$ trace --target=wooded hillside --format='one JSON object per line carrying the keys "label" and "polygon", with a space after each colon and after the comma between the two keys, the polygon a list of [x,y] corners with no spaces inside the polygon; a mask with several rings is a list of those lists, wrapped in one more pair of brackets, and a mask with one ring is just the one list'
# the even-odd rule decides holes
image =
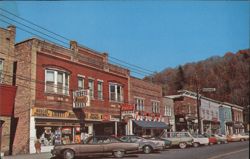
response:
{"label": "wooded hillside", "polygon": [[216,88],[216,92],[202,93],[204,95],[211,98],[218,100],[232,103],[237,104],[243,106],[249,105],[250,87],[250,49],[245,50],[241,50],[236,53],[227,52],[223,57],[216,56],[209,58],[205,60],[194,63],[188,63],[184,65],[180,66],[176,68],[168,68],[159,73],[144,78],[144,80],[151,81],[154,83],[161,84],[163,88],[163,95],[172,95],[177,93],[177,90],[184,89],[190,90],[196,92],[197,88],[212,88],[210,87]]}

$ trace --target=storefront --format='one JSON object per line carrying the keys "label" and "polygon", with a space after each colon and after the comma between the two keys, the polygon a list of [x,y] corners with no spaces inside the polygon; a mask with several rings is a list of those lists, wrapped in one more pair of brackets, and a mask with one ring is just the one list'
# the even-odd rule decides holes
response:
{"label": "storefront", "polygon": [[76,118],[76,117],[73,111],[65,111],[51,110],[43,108],[32,108],[32,115],[30,125],[30,153],[35,153],[34,143],[37,138],[42,144],[41,151],[44,152],[49,152],[53,147],[53,145],[58,144],[80,143],[84,139],[91,135],[116,135],[119,129],[119,120],[116,116],[105,113],[104,114],[87,112],[85,114],[84,125],[85,125],[84,129],[84,133],[81,133],[80,120]]}
{"label": "storefront", "polygon": [[133,120],[133,133],[136,135],[144,137],[148,137],[159,136],[162,132],[165,129],[169,129],[169,126],[166,125],[166,123],[159,121],[149,121],[137,120]]}

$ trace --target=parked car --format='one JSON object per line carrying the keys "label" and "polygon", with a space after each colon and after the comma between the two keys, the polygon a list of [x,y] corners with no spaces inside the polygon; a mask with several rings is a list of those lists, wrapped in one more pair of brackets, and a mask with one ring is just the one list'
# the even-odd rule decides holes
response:
{"label": "parked car", "polygon": [[183,149],[184,147],[185,149],[188,145],[192,145],[193,141],[193,139],[190,133],[188,132],[170,132],[164,131],[160,136],[161,139],[166,139],[171,141],[171,145],[174,146],[178,146]]}
{"label": "parked car", "polygon": [[237,134],[227,135],[227,141],[232,142],[240,141],[244,141],[249,139],[249,136],[246,135],[242,133],[243,134]]}
{"label": "parked car", "polygon": [[123,157],[126,152],[131,151],[135,151],[139,149],[139,144],[135,143],[125,143],[120,140],[117,138],[110,136],[91,136],[86,139],[84,143],[76,144],[55,145],[51,152],[53,156],[65,159],[72,159],[76,156],[95,154],[112,153],[115,157],[119,158]]}
{"label": "parked car", "polygon": [[213,134],[209,134],[205,133],[204,136],[207,137],[208,137],[209,141],[209,143],[210,145],[217,144],[217,139]]}
{"label": "parked car", "polygon": [[201,145],[208,145],[209,143],[209,138],[204,136],[201,134],[191,134],[191,135],[193,139],[193,143],[191,144],[195,147],[197,147]]}
{"label": "parked car", "polygon": [[239,134],[241,137],[242,138],[246,141],[247,140],[249,140],[249,133],[241,133]]}
{"label": "parked car", "polygon": [[156,151],[163,150],[165,146],[165,142],[161,140],[146,139],[135,135],[126,135],[128,136],[124,136],[119,139],[125,142],[134,143],[138,143],[139,145],[139,149],[145,153],[147,154],[153,152],[151,151]]}
{"label": "parked car", "polygon": [[217,140],[217,144],[219,144],[224,143],[224,144],[228,143],[227,138],[225,135],[221,134],[214,134],[214,136],[215,136]]}
{"label": "parked car", "polygon": [[152,137],[148,139],[159,140],[160,140],[164,141],[165,145],[165,148],[170,148],[172,144],[172,142],[171,141],[167,139],[163,139],[159,137]]}

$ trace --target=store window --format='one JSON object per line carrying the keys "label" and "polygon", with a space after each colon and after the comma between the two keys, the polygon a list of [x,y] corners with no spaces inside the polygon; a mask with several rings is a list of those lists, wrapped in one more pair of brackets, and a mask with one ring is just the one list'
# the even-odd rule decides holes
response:
{"label": "store window", "polygon": [[84,89],[84,77],[80,76],[78,76],[78,88],[79,90]]}
{"label": "store window", "polygon": [[98,81],[98,99],[102,100],[103,98],[103,82],[102,81]]}
{"label": "store window", "polygon": [[[42,146],[51,146],[61,144],[79,143],[81,142],[81,138],[80,127],[78,126],[73,127],[71,126],[36,126],[36,135],[37,137],[40,141]],[[88,135],[85,135],[85,137],[88,137]]]}
{"label": "store window", "polygon": [[94,80],[93,79],[89,79],[88,83],[90,96],[93,100],[94,97]]}
{"label": "store window", "polygon": [[121,85],[114,83],[110,83],[109,86],[109,99],[112,101],[119,102],[123,102],[123,89]]}
{"label": "store window", "polygon": [[65,71],[49,69],[46,69],[45,72],[45,92],[48,93],[53,93],[60,94],[69,95],[69,73],[65,72]]}
{"label": "store window", "polygon": [[0,59],[0,83],[3,83],[3,70],[4,60],[2,59]]}
{"label": "store window", "polygon": [[137,111],[144,111],[144,99],[140,98],[135,98],[135,107]]}

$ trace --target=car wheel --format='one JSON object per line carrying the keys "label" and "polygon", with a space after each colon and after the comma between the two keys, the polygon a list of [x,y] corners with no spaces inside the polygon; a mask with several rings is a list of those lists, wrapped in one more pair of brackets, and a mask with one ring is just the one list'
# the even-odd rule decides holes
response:
{"label": "car wheel", "polygon": [[182,149],[186,148],[187,144],[182,142],[183,143],[179,143],[179,147]]}
{"label": "car wheel", "polygon": [[221,141],[218,141],[217,144],[221,144]]}
{"label": "car wheel", "polygon": [[227,144],[228,142],[229,141],[224,141],[224,144]]}
{"label": "car wheel", "polygon": [[241,137],[240,141],[244,141],[243,137],[242,139]]}
{"label": "car wheel", "polygon": [[116,151],[114,152],[113,153],[114,157],[119,158],[120,158],[124,157],[124,153],[125,155],[124,151]]}
{"label": "car wheel", "polygon": [[66,159],[74,159],[75,155],[74,151],[69,149],[65,149],[67,150],[64,150],[63,154],[63,158]]}
{"label": "car wheel", "polygon": [[198,147],[199,145],[199,143],[195,142],[194,144],[193,142],[193,147]]}
{"label": "car wheel", "polygon": [[152,149],[151,146],[146,145],[146,146],[143,147],[143,151],[146,155],[147,154],[151,153]]}

